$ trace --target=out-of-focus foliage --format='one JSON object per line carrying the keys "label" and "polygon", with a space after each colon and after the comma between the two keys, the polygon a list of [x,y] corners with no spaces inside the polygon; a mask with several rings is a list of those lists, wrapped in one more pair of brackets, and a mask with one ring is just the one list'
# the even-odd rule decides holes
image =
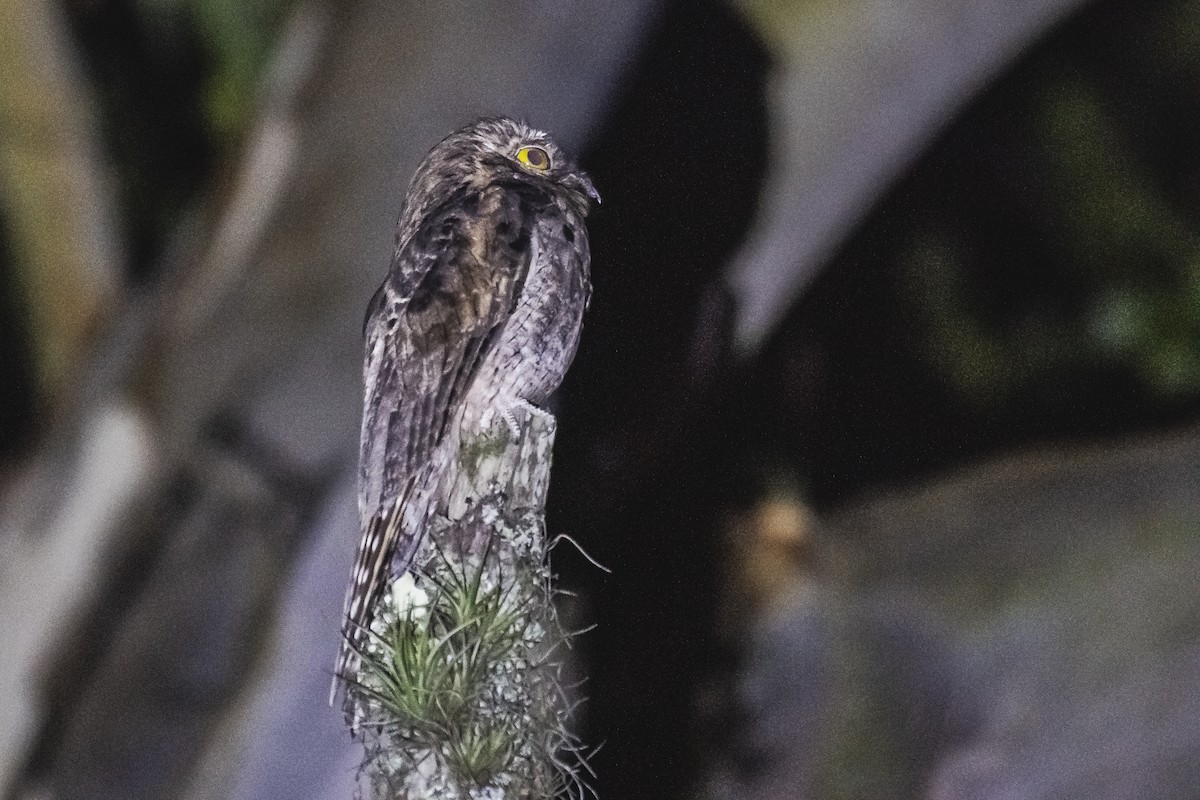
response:
{"label": "out-of-focus foliage", "polygon": [[214,186],[214,166],[241,142],[256,114],[262,79],[290,4],[285,0],[108,0],[102,3],[74,3],[67,8],[101,118],[99,126],[113,168],[121,221],[130,246],[128,273],[139,280],[154,275],[165,243],[187,212],[194,208],[203,188]]}
{"label": "out-of-focus foliage", "polygon": [[156,26],[191,27],[203,45],[208,61],[203,89],[203,105],[206,121],[212,134],[221,142],[233,141],[244,130],[255,107],[260,77],[268,61],[281,22],[291,4],[290,0],[139,0],[139,10],[150,24]]}
{"label": "out-of-focus foliage", "polygon": [[1200,406],[1200,106],[1195,101],[1200,65],[1200,1],[1174,0],[1150,7],[1125,0],[1102,0],[1063,22],[959,112],[862,221],[775,332],[737,406],[747,410],[746,460],[774,452],[811,480],[812,499],[820,506],[879,483],[900,482],[1022,443],[1116,434],[1191,418]]}
{"label": "out-of-focus foliage", "polygon": [[[1165,403],[1200,396],[1200,194],[1195,187],[1200,154],[1200,118],[1193,97],[1200,57],[1200,36],[1186,36],[1200,22],[1200,4],[1181,0],[1156,9],[1135,30],[1138,47],[1115,47],[1110,24],[1070,39],[1068,46],[1037,57],[1009,81],[1029,82],[995,103],[1002,107],[976,111],[957,129],[944,193],[927,217],[914,225],[900,254],[901,283],[912,308],[924,357],[974,407],[993,412],[1047,393],[1069,404],[1082,376],[1120,376]],[[1000,119],[1000,136],[982,138],[983,121]],[[983,171],[971,166],[991,162]]]}

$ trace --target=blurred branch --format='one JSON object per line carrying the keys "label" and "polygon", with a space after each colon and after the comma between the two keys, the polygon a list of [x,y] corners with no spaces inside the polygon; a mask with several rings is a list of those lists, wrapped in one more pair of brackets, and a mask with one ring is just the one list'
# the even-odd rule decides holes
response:
{"label": "blurred branch", "polygon": [[772,48],[778,63],[772,90],[772,165],[759,214],[745,245],[728,267],[727,280],[739,302],[736,343],[744,353],[757,349],[818,270],[889,185],[952,117],[952,113],[1027,47],[1085,0],[903,0],[863,0],[851,4],[822,0],[739,0],[738,5]]}
{"label": "blurred branch", "polygon": [[0,167],[0,198],[15,246],[15,264],[29,319],[41,398],[50,400],[67,382],[102,317],[108,315],[121,283],[121,247],[114,225],[114,210],[97,150],[96,131],[88,91],[74,63],[60,7],[45,0],[8,0],[0,4]]}
{"label": "blurred branch", "polygon": [[0,521],[0,625],[5,641],[0,658],[0,791],[21,767],[42,716],[38,676],[46,674],[55,656],[54,645],[64,637],[65,626],[85,613],[86,603],[95,597],[108,558],[121,539],[119,523],[153,473],[156,461],[153,440],[143,417],[125,403],[106,403],[94,409],[91,418],[78,430],[75,448],[52,451],[32,464],[18,485],[8,488]]}
{"label": "blurred branch", "polygon": [[[59,6],[42,0],[0,3],[0,202],[14,245],[13,267],[22,295],[20,306],[28,316],[36,372],[38,403],[53,406],[61,391],[74,384],[102,318],[110,314],[121,282],[120,244],[113,223],[113,203],[103,179],[89,95],[76,68]],[[45,668],[48,644],[91,589],[121,512],[152,466],[151,440],[136,412],[122,404],[95,402],[88,424],[80,426],[69,469],[63,469],[61,449],[32,468],[5,492],[5,513],[0,521],[0,624],[5,636],[0,672],[0,791],[25,754],[39,718],[29,679]]]}
{"label": "blurred branch", "polygon": [[[323,16],[309,3],[296,12],[265,90],[260,125],[253,131],[242,173],[257,182],[235,181],[228,207],[210,231],[196,218],[182,227],[168,256],[167,280],[153,293],[119,309],[101,309],[97,292],[78,291],[57,275],[65,266],[105,265],[92,251],[68,253],[54,224],[43,224],[35,240],[50,263],[28,267],[45,296],[33,298],[34,313],[49,309],[48,324],[58,325],[55,379],[72,386],[70,402],[6,492],[0,510],[0,611],[11,646],[0,664],[0,687],[10,702],[0,705],[0,792],[20,784],[23,767],[27,786],[80,785],[73,763],[54,765],[55,749],[95,754],[93,737],[141,751],[171,728],[175,759],[199,746],[213,713],[231,692],[254,649],[247,632],[259,625],[286,562],[280,551],[299,523],[321,473],[307,473],[225,411],[239,392],[188,394],[190,414],[166,415],[161,402],[164,358],[187,359],[191,343],[211,332],[217,303],[240,285],[291,173],[292,162],[276,144],[295,136],[295,104],[320,50]],[[63,217],[81,203],[82,193],[58,210],[52,201],[85,173],[70,169],[76,156],[39,147],[40,119],[83,114],[88,106],[78,99],[29,107],[43,116],[5,120],[27,137],[9,148],[18,157],[30,146],[29,164],[47,166],[48,182],[27,187],[29,210]],[[176,720],[169,698],[181,693],[180,661],[198,657],[219,679],[206,689],[192,719]],[[159,796],[174,774],[149,758],[141,771],[111,789],[90,785],[89,796]],[[196,604],[209,606],[203,621],[165,626]],[[33,98],[71,98],[58,84],[28,89]],[[77,129],[58,135],[52,130],[40,139],[82,147]],[[65,352],[66,336],[96,338],[89,351]],[[22,17],[3,29],[16,37],[38,21]],[[110,312],[104,336],[94,337],[102,311]],[[69,374],[61,360],[68,354],[78,361]],[[274,319],[286,317],[293,307],[281,304]],[[180,347],[171,357],[163,354],[172,342]],[[94,771],[86,757],[80,769]],[[60,303],[54,291],[70,295]]]}

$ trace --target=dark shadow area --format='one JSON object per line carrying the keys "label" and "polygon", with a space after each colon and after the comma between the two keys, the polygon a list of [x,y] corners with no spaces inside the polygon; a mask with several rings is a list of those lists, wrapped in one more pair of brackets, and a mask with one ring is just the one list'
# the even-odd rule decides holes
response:
{"label": "dark shadow area", "polygon": [[35,434],[37,393],[33,371],[29,335],[27,330],[18,278],[13,272],[14,261],[10,251],[11,244],[7,229],[7,220],[0,214],[0,470],[8,461],[16,459]]}
{"label": "dark shadow area", "polygon": [[[180,13],[151,16],[139,12],[133,0],[108,0],[102,3],[70,2],[66,4],[71,32],[84,58],[87,76],[98,99],[104,144],[123,180],[118,184],[120,221],[130,252],[127,261],[132,279],[143,281],[153,278],[161,248],[203,186],[210,181],[218,147],[205,120],[204,80],[213,69],[213,54],[202,52],[192,16]],[[148,28],[151,19],[159,22]]]}
{"label": "dark shadow area", "polygon": [[813,502],[829,508],[864,490],[910,482],[1024,443],[1096,439],[1176,424],[1200,412],[1200,393],[1166,357],[1196,323],[1185,307],[1200,200],[1200,117],[1187,98],[1197,74],[1184,49],[1152,44],[1184,4],[1147,16],[1129,2],[1098,3],[1052,32],[1010,71],[968,106],[873,210],[800,300],[758,359],[735,367],[720,346],[731,309],[708,288],[747,229],[766,162],[765,51],[736,17],[717,5],[669,11],[586,162],[606,200],[591,224],[596,292],[581,351],[565,387],[549,528],[575,537],[615,574],[606,578],[572,555],[556,560],[568,584],[584,587],[600,627],[580,640],[590,684],[586,740],[606,743],[596,760],[601,797],[678,797],[695,774],[694,681],[723,659],[711,633],[720,512],[746,500],[772,470],[803,475]]}
{"label": "dark shadow area", "polygon": [[709,635],[713,578],[711,523],[720,504],[713,485],[721,473],[720,441],[699,439],[711,413],[702,377],[721,355],[699,348],[694,333],[719,334],[730,309],[710,288],[747,229],[766,167],[766,112],[762,91],[768,63],[764,49],[736,14],[720,3],[675,3],[664,15],[585,162],[605,200],[590,222],[595,289],[580,352],[565,384],[548,518],[549,530],[573,536],[614,574],[610,578],[562,548],[555,562],[568,584],[585,588],[588,618],[603,622],[579,641],[588,674],[585,741],[606,742],[594,761],[600,797],[665,798],[680,797],[696,770],[689,751],[690,692],[694,674],[710,656]]}

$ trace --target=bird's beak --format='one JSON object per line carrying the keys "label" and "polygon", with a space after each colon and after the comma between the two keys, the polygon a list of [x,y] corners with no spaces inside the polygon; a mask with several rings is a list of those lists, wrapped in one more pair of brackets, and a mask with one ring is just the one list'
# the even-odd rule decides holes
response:
{"label": "bird's beak", "polygon": [[598,204],[601,204],[601,197],[590,179],[585,173],[579,172],[575,172],[570,176],[574,184],[590,198]]}

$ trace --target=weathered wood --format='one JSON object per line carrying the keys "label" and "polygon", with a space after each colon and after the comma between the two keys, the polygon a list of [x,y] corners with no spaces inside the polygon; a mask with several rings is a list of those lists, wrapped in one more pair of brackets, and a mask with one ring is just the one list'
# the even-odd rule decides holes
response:
{"label": "weathered wood", "polygon": [[515,436],[503,420],[463,436],[439,486],[438,508],[428,527],[410,572],[397,579],[379,603],[357,684],[351,688],[366,752],[362,771],[371,796],[383,800],[424,800],[428,798],[548,798],[577,783],[579,752],[569,731],[570,705],[559,681],[566,638],[556,619],[544,519],[555,427],[553,416],[538,412],[524,417]]}

